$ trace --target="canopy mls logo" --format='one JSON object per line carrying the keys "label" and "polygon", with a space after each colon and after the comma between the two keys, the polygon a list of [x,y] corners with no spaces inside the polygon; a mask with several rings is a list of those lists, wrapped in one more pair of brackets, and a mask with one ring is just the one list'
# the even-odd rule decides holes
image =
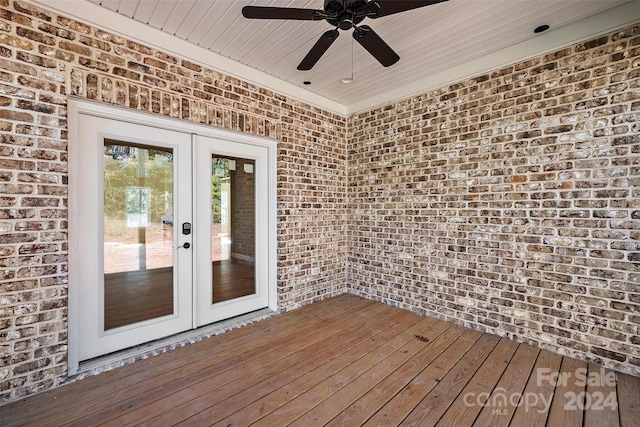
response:
{"label": "canopy mls logo", "polygon": [[[602,387],[613,387],[615,391],[616,381],[615,373],[611,371],[607,372],[602,368],[598,371],[588,372],[586,368],[579,368],[572,372],[556,372],[546,368],[540,368],[535,371],[537,388],[543,388],[549,385],[555,389],[555,393],[562,393],[564,403],[562,408],[567,411],[574,410],[617,410],[617,397],[614,390],[606,394],[602,390],[590,391],[595,388]],[[493,415],[506,415],[510,413],[509,408],[524,406],[526,412],[535,410],[540,413],[544,413],[550,410],[554,394],[550,392],[518,392],[510,393],[502,387],[497,387],[492,392],[474,393],[466,393],[463,398],[464,406],[471,407],[478,406],[491,408]],[[569,386],[576,388],[582,388],[582,392],[569,391],[563,392],[555,388],[559,387],[563,388]]]}
{"label": "canopy mls logo", "polygon": [[522,393],[516,392],[510,393],[502,387],[498,387],[491,392],[475,393],[467,393],[463,398],[464,406],[471,407],[478,406],[491,408],[493,414],[498,415],[506,415],[510,412],[508,408],[515,407],[524,405],[526,411],[532,410],[536,410],[541,413],[547,412],[550,407],[553,395],[546,396],[545,393],[528,392]]}

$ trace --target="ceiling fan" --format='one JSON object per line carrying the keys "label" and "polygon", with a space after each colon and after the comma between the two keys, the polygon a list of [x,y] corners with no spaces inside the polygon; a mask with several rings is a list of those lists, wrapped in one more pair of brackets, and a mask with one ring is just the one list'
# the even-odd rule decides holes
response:
{"label": "ceiling fan", "polygon": [[324,10],[259,6],[246,6],[241,10],[244,17],[252,19],[273,19],[318,21],[325,20],[335,28],[324,33],[307,54],[298,66],[297,70],[310,70],[318,61],[339,35],[339,29],[344,30],[353,29],[353,38],[385,67],[395,64],[399,59],[397,53],[367,25],[358,25],[366,18],[374,19],[442,2],[448,0],[324,0]]}

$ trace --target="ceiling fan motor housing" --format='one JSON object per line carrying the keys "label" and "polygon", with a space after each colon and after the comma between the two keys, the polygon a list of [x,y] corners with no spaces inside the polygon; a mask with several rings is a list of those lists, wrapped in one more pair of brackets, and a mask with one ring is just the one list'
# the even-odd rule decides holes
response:
{"label": "ceiling fan motor housing", "polygon": [[339,0],[325,0],[325,5],[324,9],[328,16],[325,18],[328,23],[342,30],[348,30],[357,25],[365,19],[367,15],[363,13],[358,13],[364,11],[364,6],[367,2],[363,0],[359,0],[354,2],[342,4]]}

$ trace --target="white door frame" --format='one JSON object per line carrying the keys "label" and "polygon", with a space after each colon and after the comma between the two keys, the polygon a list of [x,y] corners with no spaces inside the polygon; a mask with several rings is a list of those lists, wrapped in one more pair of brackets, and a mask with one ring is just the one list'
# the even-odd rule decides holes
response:
{"label": "white door frame", "polygon": [[68,350],[68,367],[69,375],[75,375],[79,370],[80,361],[79,352],[79,288],[80,284],[79,275],[81,260],[84,255],[80,250],[80,212],[78,200],[80,176],[79,133],[79,122],[82,115],[94,116],[211,138],[222,142],[226,141],[267,148],[268,152],[267,176],[268,184],[268,210],[267,214],[268,234],[268,261],[265,271],[268,283],[268,308],[277,311],[276,264],[277,243],[276,232],[277,211],[276,192],[277,141],[255,136],[224,130],[171,118],[134,111],[88,101],[72,98],[68,103],[69,158],[68,162],[69,172],[69,198],[68,202],[69,230],[69,292],[68,315],[69,327]]}

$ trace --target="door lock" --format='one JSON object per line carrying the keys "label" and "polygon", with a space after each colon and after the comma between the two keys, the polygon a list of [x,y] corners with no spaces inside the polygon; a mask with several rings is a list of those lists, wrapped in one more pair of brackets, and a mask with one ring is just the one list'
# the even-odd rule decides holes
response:
{"label": "door lock", "polygon": [[189,245],[191,244],[187,242],[182,245],[177,248],[180,248],[189,249],[191,245]]}
{"label": "door lock", "polygon": [[191,223],[187,222],[186,222],[182,224],[182,234],[185,235],[190,235],[191,233]]}

